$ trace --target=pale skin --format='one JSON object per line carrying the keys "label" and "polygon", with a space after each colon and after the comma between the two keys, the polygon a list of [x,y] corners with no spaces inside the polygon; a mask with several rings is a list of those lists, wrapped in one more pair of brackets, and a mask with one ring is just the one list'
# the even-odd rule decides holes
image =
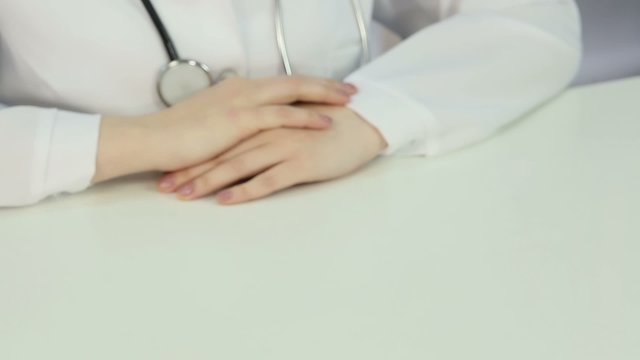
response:
{"label": "pale skin", "polygon": [[175,192],[178,198],[191,201],[217,192],[216,199],[220,204],[229,205],[244,203],[265,197],[290,187],[301,184],[330,180],[350,174],[377,157],[387,146],[381,134],[366,121],[344,106],[318,106],[306,105],[301,107],[331,116],[335,120],[333,126],[325,131],[313,131],[302,129],[275,129],[262,132],[240,143],[220,156],[198,165],[164,176],[159,183],[160,191],[168,193]]}
{"label": "pale skin", "polygon": [[227,80],[167,110],[138,117],[104,117],[101,124],[96,170],[93,184],[130,174],[152,171],[170,172],[192,167],[206,162],[241,144],[255,135],[278,129],[303,129],[311,133],[323,132],[332,127],[335,119],[314,109],[294,105],[302,103],[312,103],[343,107],[357,91],[354,86],[337,81],[319,78],[296,76],[253,80],[239,78]]}

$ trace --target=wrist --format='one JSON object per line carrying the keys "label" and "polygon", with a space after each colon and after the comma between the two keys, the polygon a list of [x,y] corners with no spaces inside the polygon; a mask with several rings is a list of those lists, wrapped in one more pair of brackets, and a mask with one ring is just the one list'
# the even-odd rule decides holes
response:
{"label": "wrist", "polygon": [[155,156],[157,151],[152,132],[152,128],[148,126],[148,120],[144,117],[118,117],[104,116],[101,122],[98,150],[96,164],[96,173],[92,182],[96,183],[127,175],[156,170],[159,166]]}
{"label": "wrist", "polygon": [[381,154],[388,148],[388,144],[385,138],[382,134],[378,128],[377,128],[365,118],[356,112],[348,108],[345,108],[349,115],[356,119],[358,119],[358,123],[366,129],[365,133],[369,134],[370,144],[372,150],[376,151],[377,155]]}

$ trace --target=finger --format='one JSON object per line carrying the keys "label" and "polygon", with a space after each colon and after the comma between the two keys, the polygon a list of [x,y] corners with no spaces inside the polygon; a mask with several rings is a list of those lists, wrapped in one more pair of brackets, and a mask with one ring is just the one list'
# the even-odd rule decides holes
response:
{"label": "finger", "polygon": [[333,119],[327,115],[308,109],[289,106],[265,106],[257,108],[240,111],[236,111],[236,117],[235,121],[239,128],[240,132],[240,138],[245,138],[262,131],[278,128],[293,128],[314,129],[321,130],[329,128],[333,123]]}
{"label": "finger", "polygon": [[284,162],[244,183],[223,191],[217,194],[216,198],[219,203],[225,205],[231,205],[243,203],[266,197],[277,192],[302,183],[305,176],[295,164],[291,162]]}
{"label": "finger", "polygon": [[219,156],[202,164],[166,174],[159,179],[158,184],[158,190],[165,193],[172,193],[190,181],[198,177],[211,170],[220,164],[235,157],[263,146],[268,140],[266,137],[258,135],[248,139]]}
{"label": "finger", "polygon": [[274,146],[255,149],[257,150],[251,151],[220,164],[208,172],[203,174],[184,185],[177,190],[178,197],[183,200],[190,200],[197,199],[236,183],[240,181],[254,176],[278,164],[286,159],[285,151],[282,147]]}
{"label": "finger", "polygon": [[353,85],[340,82],[335,80],[306,76],[297,75],[289,77],[279,77],[265,80],[263,84],[255,89],[255,92],[248,97],[249,106],[272,105],[280,104],[283,105],[301,102],[319,103],[333,105],[344,105],[350,101],[351,96],[357,92],[357,88]]}

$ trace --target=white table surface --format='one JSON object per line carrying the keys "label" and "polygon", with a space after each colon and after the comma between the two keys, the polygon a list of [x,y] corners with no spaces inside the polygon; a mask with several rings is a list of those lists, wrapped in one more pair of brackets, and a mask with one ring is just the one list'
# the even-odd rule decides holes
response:
{"label": "white table surface", "polygon": [[490,141],[439,159],[395,159],[379,161],[359,174],[337,182],[296,189],[263,201],[231,208],[219,207],[209,200],[186,204],[155,193],[150,178],[131,179],[98,187],[81,195],[50,201],[32,208],[0,210],[0,359],[5,360],[143,360],[188,359],[367,360],[390,359],[591,360],[640,360],[640,78],[573,90]]}

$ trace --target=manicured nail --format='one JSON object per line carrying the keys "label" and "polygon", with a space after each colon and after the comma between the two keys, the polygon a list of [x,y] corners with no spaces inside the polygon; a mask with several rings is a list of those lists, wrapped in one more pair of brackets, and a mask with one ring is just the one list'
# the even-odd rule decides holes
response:
{"label": "manicured nail", "polygon": [[347,98],[349,98],[353,95],[355,94],[351,92],[346,90],[341,90],[337,92],[339,93],[339,94]]}
{"label": "manicured nail", "polygon": [[345,83],[344,85],[347,90],[350,94],[350,95],[354,95],[355,94],[359,91],[358,87],[353,84],[349,83]]}
{"label": "manicured nail", "polygon": [[231,201],[233,197],[233,194],[231,190],[225,190],[219,193],[216,196],[219,202],[225,203]]}
{"label": "manicured nail", "polygon": [[164,191],[170,191],[174,189],[176,185],[176,181],[175,176],[171,175],[169,175],[162,179],[159,185],[160,189]]}
{"label": "manicured nail", "polygon": [[179,196],[183,198],[187,198],[191,196],[195,192],[195,188],[193,184],[188,184],[178,189],[178,191],[177,192]]}
{"label": "manicured nail", "polygon": [[333,124],[334,119],[329,116],[324,114],[320,116],[322,121],[327,124],[329,125]]}

